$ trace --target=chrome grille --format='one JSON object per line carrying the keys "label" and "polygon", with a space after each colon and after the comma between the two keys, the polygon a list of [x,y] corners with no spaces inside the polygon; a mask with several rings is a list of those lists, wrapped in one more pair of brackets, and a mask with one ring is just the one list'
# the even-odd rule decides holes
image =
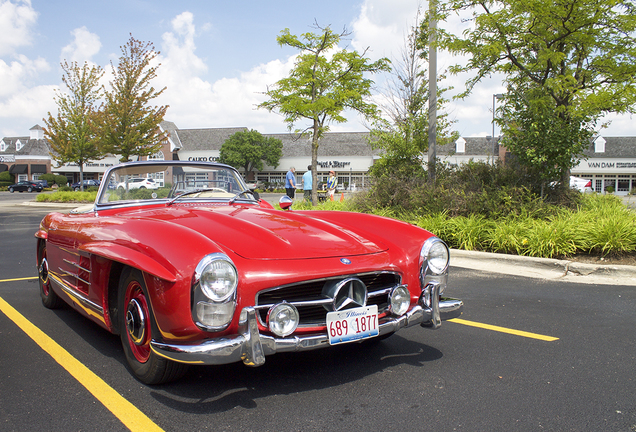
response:
{"label": "chrome grille", "polygon": [[366,285],[368,293],[367,305],[377,305],[380,314],[386,311],[388,307],[388,296],[392,288],[401,284],[401,279],[398,274],[389,272],[375,272],[353,275],[345,275],[335,278],[315,280],[264,290],[257,294],[256,301],[257,316],[262,324],[266,325],[268,311],[271,306],[285,301],[294,305],[298,310],[300,317],[300,327],[312,327],[325,325],[327,310],[323,304],[332,301],[321,293],[326,282],[353,277],[357,277]]}

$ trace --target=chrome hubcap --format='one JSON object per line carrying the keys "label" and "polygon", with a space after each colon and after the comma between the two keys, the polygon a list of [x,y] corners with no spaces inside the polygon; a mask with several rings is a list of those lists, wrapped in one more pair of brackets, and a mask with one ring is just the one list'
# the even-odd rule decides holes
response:
{"label": "chrome hubcap", "polygon": [[48,263],[46,259],[47,258],[43,258],[40,265],[38,269],[39,276],[43,284],[47,284],[48,282]]}
{"label": "chrome hubcap", "polygon": [[136,345],[141,345],[144,343],[145,335],[146,320],[141,304],[135,299],[131,299],[127,306],[126,315],[126,327],[131,340]]}

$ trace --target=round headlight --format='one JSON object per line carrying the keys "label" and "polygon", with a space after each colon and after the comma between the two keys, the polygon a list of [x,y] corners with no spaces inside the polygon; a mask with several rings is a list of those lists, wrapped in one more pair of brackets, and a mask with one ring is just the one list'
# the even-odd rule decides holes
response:
{"label": "round headlight", "polygon": [[299,314],[295,306],[288,303],[283,303],[273,306],[268,313],[268,325],[271,332],[278,336],[283,337],[289,335],[295,331],[299,323]]}
{"label": "round headlight", "polygon": [[398,286],[391,291],[390,297],[390,301],[391,311],[395,316],[400,316],[407,312],[410,305],[410,294],[408,290],[405,286]]}
{"label": "round headlight", "polygon": [[438,238],[429,238],[424,244],[421,251],[421,259],[427,263],[428,267],[432,273],[438,275],[444,273],[448,267],[449,259],[449,253],[448,248],[444,242]]}
{"label": "round headlight", "polygon": [[213,254],[205,257],[199,264],[195,272],[195,282],[198,282],[204,295],[215,302],[223,302],[233,295],[238,283],[238,275],[236,269],[232,263],[224,254]]}

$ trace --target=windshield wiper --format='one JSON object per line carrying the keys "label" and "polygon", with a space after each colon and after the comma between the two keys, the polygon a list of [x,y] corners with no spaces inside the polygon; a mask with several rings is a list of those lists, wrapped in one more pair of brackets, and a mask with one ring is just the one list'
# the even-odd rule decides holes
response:
{"label": "windshield wiper", "polygon": [[256,200],[258,200],[256,196],[252,190],[248,189],[244,189],[236,194],[229,200],[229,204],[233,204],[238,198],[241,195],[246,193],[250,193],[254,198]]}
{"label": "windshield wiper", "polygon": [[176,196],[167,203],[167,206],[170,206],[179,199],[188,195],[190,195],[202,192],[218,190],[214,188],[199,188],[201,189],[196,189],[184,192]]}

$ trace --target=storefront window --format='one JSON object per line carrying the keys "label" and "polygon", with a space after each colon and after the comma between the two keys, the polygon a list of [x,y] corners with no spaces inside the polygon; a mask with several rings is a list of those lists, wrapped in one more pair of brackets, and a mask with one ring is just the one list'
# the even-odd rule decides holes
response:
{"label": "storefront window", "polygon": [[618,175],[618,183],[617,192],[629,192],[630,190],[630,175]]}

